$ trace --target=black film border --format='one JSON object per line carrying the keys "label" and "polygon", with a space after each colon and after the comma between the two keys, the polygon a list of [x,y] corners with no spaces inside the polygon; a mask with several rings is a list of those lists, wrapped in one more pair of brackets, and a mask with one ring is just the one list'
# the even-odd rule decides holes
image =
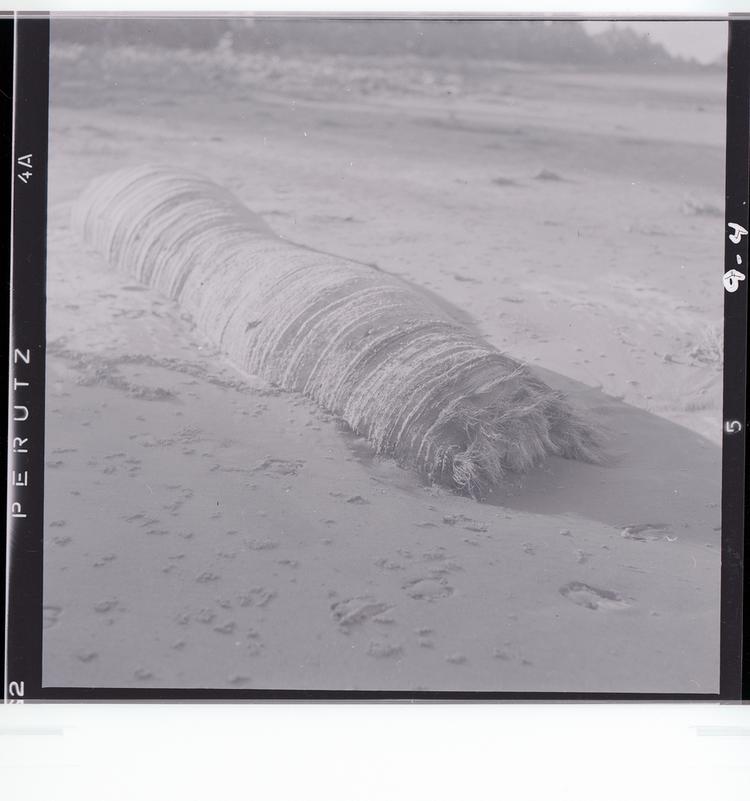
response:
{"label": "black film border", "polygon": [[[13,701],[236,701],[247,700],[368,701],[372,700],[461,701],[731,701],[750,697],[750,616],[742,614],[749,581],[743,566],[750,503],[745,479],[747,470],[745,438],[747,419],[747,281],[740,279],[737,290],[725,292],[724,423],[722,525],[721,683],[719,694],[434,692],[177,689],[71,688],[42,687],[44,451],[44,397],[46,334],[46,239],[50,21],[47,14],[15,19],[15,129],[13,153],[1,151],[13,175],[12,260],[13,291],[10,347],[8,485],[8,604],[6,652],[5,700]],[[748,215],[750,119],[750,19],[730,18],[727,81],[726,211],[724,276],[733,268],[747,274],[749,236],[740,236],[738,242],[730,241],[731,223],[750,231]],[[13,48],[0,47],[0,52],[13,63]],[[6,19],[0,19],[0,36],[7,36]],[[12,103],[0,102],[0,114],[13,107]]]}

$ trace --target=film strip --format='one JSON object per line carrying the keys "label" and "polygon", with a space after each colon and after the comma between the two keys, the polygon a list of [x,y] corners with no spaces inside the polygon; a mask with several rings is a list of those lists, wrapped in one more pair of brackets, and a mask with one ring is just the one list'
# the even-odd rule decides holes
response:
{"label": "film strip", "polygon": [[5,641],[5,700],[10,703],[62,700],[183,700],[328,699],[522,700],[738,700],[749,696],[747,647],[750,640],[749,616],[743,614],[748,582],[744,562],[748,517],[746,433],[747,419],[747,310],[750,173],[750,19],[730,17],[727,78],[726,203],[723,235],[725,250],[722,278],[725,293],[723,389],[721,619],[720,687],[719,693],[607,693],[528,691],[498,691],[226,689],[143,687],[46,687],[43,681],[43,597],[45,444],[46,272],[50,19],[44,15],[0,19],[3,88],[0,109],[13,140],[4,140],[4,162],[13,175],[9,193],[12,207],[10,246],[5,262],[11,264],[11,316],[9,354],[9,397]]}

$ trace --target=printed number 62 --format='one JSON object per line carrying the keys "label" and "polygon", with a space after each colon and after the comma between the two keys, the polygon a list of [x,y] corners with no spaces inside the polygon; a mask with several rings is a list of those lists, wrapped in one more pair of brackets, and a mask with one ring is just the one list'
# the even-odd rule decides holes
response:
{"label": "printed number 62", "polygon": [[739,433],[742,429],[742,423],[738,420],[732,420],[726,422],[724,428],[727,433]]}

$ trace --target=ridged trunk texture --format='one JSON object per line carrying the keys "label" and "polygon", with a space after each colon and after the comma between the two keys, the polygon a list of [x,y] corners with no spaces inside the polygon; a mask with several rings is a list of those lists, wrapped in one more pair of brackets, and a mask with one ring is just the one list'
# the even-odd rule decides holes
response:
{"label": "ridged trunk texture", "polygon": [[200,176],[149,165],[105,175],[90,185],[73,209],[73,223],[88,244],[120,270],[177,302],[235,365],[289,391],[303,393],[340,418],[375,450],[417,470],[427,478],[477,497],[509,473],[525,472],[549,454],[597,462],[599,451],[595,429],[574,410],[561,393],[554,391],[523,365],[494,349],[413,288],[377,269],[294,245],[281,239],[227,191]]}

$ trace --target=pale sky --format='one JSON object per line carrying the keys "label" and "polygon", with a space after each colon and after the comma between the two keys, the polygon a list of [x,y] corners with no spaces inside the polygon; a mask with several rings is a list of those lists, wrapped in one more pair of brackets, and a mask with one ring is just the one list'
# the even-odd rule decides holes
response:
{"label": "pale sky", "polygon": [[588,32],[597,33],[606,29],[612,24],[628,26],[651,37],[654,41],[661,44],[673,55],[696,58],[699,62],[711,62],[727,50],[727,22],[686,22],[680,21],[658,22],[640,22],[616,23],[595,21],[583,23]]}

